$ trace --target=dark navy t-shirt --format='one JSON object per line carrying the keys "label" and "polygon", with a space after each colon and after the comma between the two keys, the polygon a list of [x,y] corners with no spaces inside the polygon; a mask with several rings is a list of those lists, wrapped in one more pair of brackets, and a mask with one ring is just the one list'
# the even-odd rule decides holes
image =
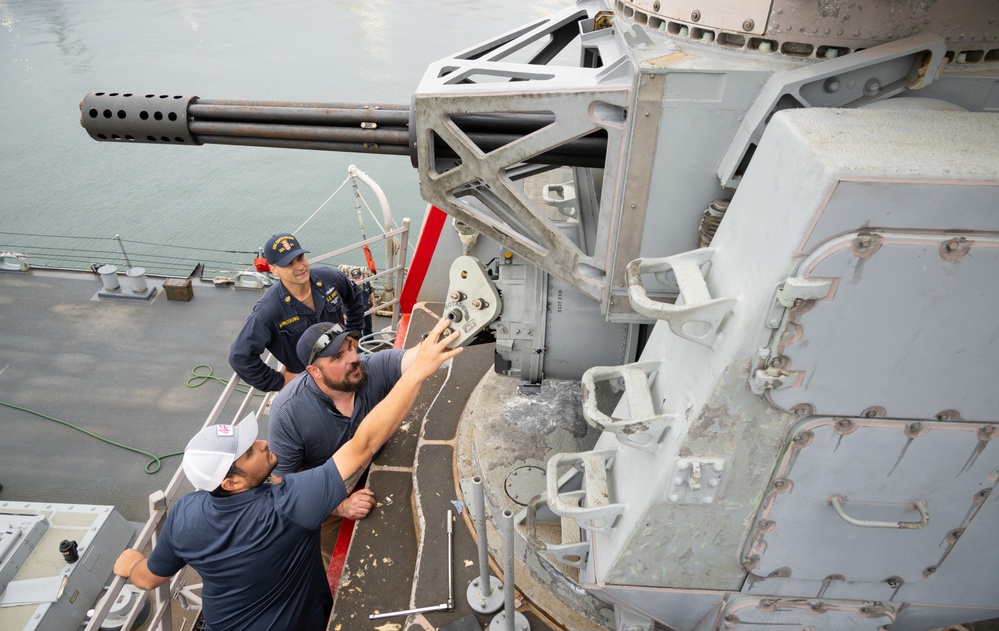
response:
{"label": "dark navy t-shirt", "polygon": [[148,561],[148,570],[159,576],[171,576],[188,564],[201,575],[204,619],[208,631],[325,630],[332,607],[332,598],[320,552],[320,524],[347,496],[343,481],[333,462],[329,460],[321,467],[286,476],[281,484],[267,484],[229,497],[217,498],[202,490],[181,497],[170,509],[162,533]]}

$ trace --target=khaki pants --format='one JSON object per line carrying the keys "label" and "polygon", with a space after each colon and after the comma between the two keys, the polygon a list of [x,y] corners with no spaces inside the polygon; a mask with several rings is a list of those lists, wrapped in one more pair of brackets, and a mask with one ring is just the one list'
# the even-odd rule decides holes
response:
{"label": "khaki pants", "polygon": [[332,515],[322,522],[321,531],[321,551],[324,568],[329,568],[332,556],[340,530],[343,518],[337,515]]}

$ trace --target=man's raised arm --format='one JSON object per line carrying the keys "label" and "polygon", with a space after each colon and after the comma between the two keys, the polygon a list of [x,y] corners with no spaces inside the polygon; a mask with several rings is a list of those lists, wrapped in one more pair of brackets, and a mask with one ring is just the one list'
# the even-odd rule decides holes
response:
{"label": "man's raised arm", "polygon": [[447,319],[441,319],[427,337],[419,345],[412,363],[386,397],[370,411],[358,427],[354,436],[333,455],[333,459],[343,479],[347,480],[368,463],[377,451],[399,427],[412,407],[424,381],[430,376],[447,360],[461,352],[463,348],[448,349],[447,345],[458,334],[456,330],[441,339],[441,335],[451,322]]}

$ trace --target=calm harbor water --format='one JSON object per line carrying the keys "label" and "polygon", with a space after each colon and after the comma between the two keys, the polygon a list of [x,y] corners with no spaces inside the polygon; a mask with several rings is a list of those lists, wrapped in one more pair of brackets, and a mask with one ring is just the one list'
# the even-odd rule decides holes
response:
{"label": "calm harbor water", "polygon": [[[568,0],[495,0],[473,3],[462,0],[288,0],[281,2],[253,0],[0,0],[0,183],[0,250],[12,249],[29,255],[33,262],[85,268],[96,262],[122,264],[113,235],[120,235],[128,250],[163,255],[130,261],[152,273],[186,275],[191,267],[171,268],[167,257],[206,262],[208,268],[247,263],[269,234],[297,229],[342,184],[351,163],[370,174],[385,190],[396,218],[411,217],[417,230],[426,205],[419,197],[417,174],[406,157],[218,146],[189,147],[125,146],[94,142],[79,125],[79,101],[90,91],[195,95],[207,99],[244,99],[408,104],[428,63],[565,7]],[[297,234],[313,253],[329,251],[361,239],[352,191],[347,186]],[[369,237],[379,232],[378,223],[365,210],[364,225]],[[374,196],[362,186],[366,201],[376,207]]]}

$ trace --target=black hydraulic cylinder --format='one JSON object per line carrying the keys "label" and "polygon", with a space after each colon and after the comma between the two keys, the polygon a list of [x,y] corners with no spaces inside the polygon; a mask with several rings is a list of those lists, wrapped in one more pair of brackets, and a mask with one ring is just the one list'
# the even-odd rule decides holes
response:
{"label": "black hydraulic cylinder", "polygon": [[[81,103],[81,123],[93,139],[100,141],[166,144],[222,144],[397,155],[408,155],[416,163],[416,146],[410,108],[404,105],[262,101],[210,100],[184,96],[99,92],[88,94]],[[554,115],[542,113],[456,114],[452,120],[482,152],[490,152],[554,122]],[[606,153],[606,137],[590,136],[566,143],[555,151],[533,157],[528,162],[539,164],[601,167]],[[438,158],[455,158],[455,153],[439,139],[434,148]]]}

